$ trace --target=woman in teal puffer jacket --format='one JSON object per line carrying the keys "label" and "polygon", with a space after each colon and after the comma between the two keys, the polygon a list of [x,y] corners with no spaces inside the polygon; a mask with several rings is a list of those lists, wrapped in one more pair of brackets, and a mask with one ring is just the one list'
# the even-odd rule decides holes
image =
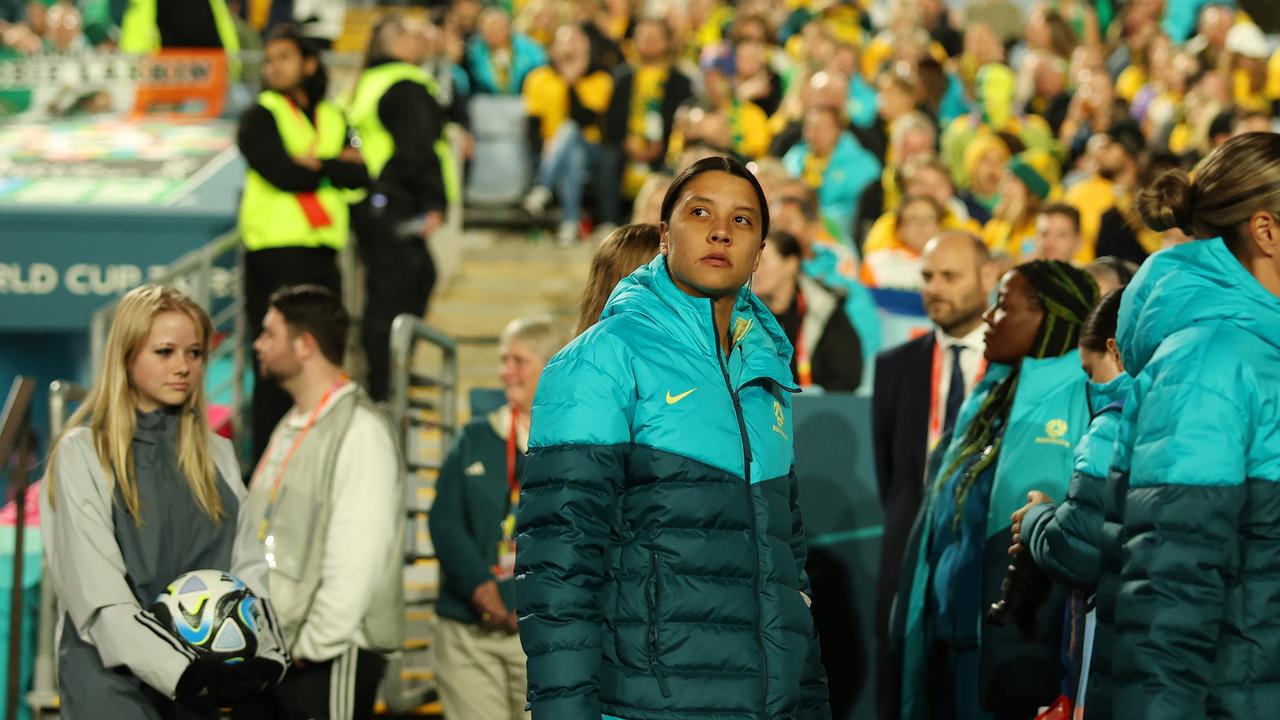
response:
{"label": "woman in teal puffer jacket", "polygon": [[1280,702],[1280,418],[1280,152],[1280,134],[1250,133],[1231,139],[1196,166],[1193,182],[1183,171],[1168,172],[1137,197],[1146,224],[1159,231],[1176,226],[1198,240],[1152,255],[1124,293],[1117,336],[1127,372],[1136,378],[1116,446],[1112,473],[1127,484],[1123,513],[1123,561],[1116,605],[1113,717],[1119,720],[1274,717]]}
{"label": "woman in teal puffer jacket", "polygon": [[830,716],[804,565],[806,552],[793,463],[790,395],[797,390],[789,368],[791,347],[768,309],[746,288],[769,228],[764,192],[744,165],[724,158],[709,158],[694,164],[674,181],[662,204],[661,254],[617,285],[598,323],[555,356],[544,370],[532,410],[530,446],[518,515],[516,581],[520,636],[528,658],[529,699],[535,720],[714,718],[718,720],[824,720]]}
{"label": "woman in teal puffer jacket", "polygon": [[[1058,581],[1073,587],[1071,610],[1072,625],[1066,650],[1071,665],[1064,691],[1078,707],[1088,695],[1091,719],[1109,717],[1110,699],[1108,683],[1113,635],[1111,605],[1095,614],[1097,622],[1090,620],[1095,592],[1113,597],[1117,566],[1108,577],[1103,570],[1109,559],[1119,557],[1119,510],[1113,493],[1109,494],[1109,470],[1124,403],[1133,381],[1125,372],[1115,340],[1117,318],[1123,290],[1118,288],[1105,295],[1083,325],[1080,343],[1081,363],[1089,377],[1088,395],[1091,420],[1087,433],[1076,446],[1072,477],[1063,503],[1055,505],[1049,496],[1037,490],[1029,493],[1030,503],[1013,515],[1013,544],[1010,555],[1027,550],[1037,565]],[[1092,626],[1097,626],[1089,661],[1090,647],[1085,640]]]}

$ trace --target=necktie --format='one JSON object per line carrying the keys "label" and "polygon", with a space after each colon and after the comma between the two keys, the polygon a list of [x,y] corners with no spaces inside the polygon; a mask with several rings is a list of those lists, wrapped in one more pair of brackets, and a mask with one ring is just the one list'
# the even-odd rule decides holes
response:
{"label": "necktie", "polygon": [[957,344],[950,346],[951,356],[951,367],[949,387],[946,404],[943,429],[943,433],[952,430],[965,395],[965,387],[963,373],[960,361],[960,356],[963,346]]}

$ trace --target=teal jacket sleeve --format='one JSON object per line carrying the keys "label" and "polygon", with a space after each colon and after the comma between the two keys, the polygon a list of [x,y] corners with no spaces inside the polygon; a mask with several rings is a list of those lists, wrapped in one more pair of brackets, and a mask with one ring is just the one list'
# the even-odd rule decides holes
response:
{"label": "teal jacket sleeve", "polygon": [[622,483],[630,433],[634,383],[580,353],[554,359],[544,370],[532,411],[531,437],[517,519],[516,591],[521,642],[527,655],[528,695],[534,720],[597,720],[602,716],[597,683],[601,664],[604,613],[600,603],[608,582],[607,548],[616,525],[618,494]]}
{"label": "teal jacket sleeve", "polygon": [[1215,665],[1225,603],[1227,576],[1239,543],[1238,518],[1245,500],[1245,466],[1251,423],[1247,387],[1241,383],[1228,390],[1238,372],[1194,362],[1192,367],[1180,367],[1175,378],[1154,377],[1147,392],[1135,395],[1139,407],[1125,410],[1131,424],[1129,479],[1123,523],[1124,560],[1117,600],[1114,717],[1120,720],[1139,720],[1176,717],[1202,717]]}
{"label": "teal jacket sleeve", "polygon": [[1058,581],[1087,588],[1096,587],[1101,571],[1101,547],[1104,522],[1104,492],[1120,416],[1117,411],[1107,411],[1098,417],[1077,448],[1073,471],[1066,497],[1060,505],[1044,504],[1033,507],[1024,519],[1022,533],[1025,545],[1037,565]]}
{"label": "teal jacket sleeve", "polygon": [[429,527],[433,544],[441,566],[443,583],[458,596],[469,599],[479,585],[493,578],[485,552],[467,530],[465,518],[466,498],[466,481],[463,472],[470,458],[468,437],[464,430],[445,459],[436,483],[436,495],[429,517]]}
{"label": "teal jacket sleeve", "polygon": [[[831,714],[825,670],[821,662],[821,649],[816,627],[810,639],[801,684],[801,705],[797,716],[798,720],[830,720]],[[805,569],[807,558],[807,542],[799,505],[798,480],[793,466],[789,474],[792,532],[791,547],[799,575],[801,592],[812,602],[812,591],[810,581]]]}

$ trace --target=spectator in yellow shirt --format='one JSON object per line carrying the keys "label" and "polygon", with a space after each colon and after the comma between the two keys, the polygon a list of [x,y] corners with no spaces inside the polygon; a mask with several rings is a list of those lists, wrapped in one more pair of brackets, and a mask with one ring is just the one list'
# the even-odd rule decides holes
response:
{"label": "spectator in yellow shirt", "polygon": [[[981,224],[969,217],[965,205],[954,193],[954,187],[945,164],[935,156],[915,157],[904,166],[902,173],[903,190],[906,195],[932,198],[943,210],[940,226],[942,230],[962,230],[977,235],[981,232]],[[898,212],[886,212],[877,219],[868,234],[861,250],[864,255],[893,246],[897,241],[897,229]]]}
{"label": "spectator in yellow shirt", "polygon": [[701,64],[704,79],[707,104],[716,111],[725,114],[729,119],[732,130],[731,149],[741,156],[750,159],[761,158],[767,154],[771,138],[768,126],[768,117],[756,103],[739,99],[735,94],[736,62],[732,48],[720,46],[708,51]]}
{"label": "spectator in yellow shirt", "polygon": [[932,197],[908,195],[904,200],[896,213],[896,230],[894,242],[890,245],[867,253],[862,266],[862,280],[867,287],[918,290],[922,286],[921,263],[920,254],[925,244],[940,231],[943,209]]}
{"label": "spectator in yellow shirt", "polygon": [[1063,201],[1078,210],[1082,241],[1075,256],[1070,259],[1081,266],[1093,259],[1102,216],[1115,205],[1120,197],[1127,197],[1136,191],[1139,160],[1144,150],[1145,140],[1140,128],[1132,120],[1116,123],[1100,135],[1107,139],[1100,149],[1096,174],[1070,187],[1064,194]]}
{"label": "spectator in yellow shirt", "polygon": [[614,89],[604,125],[604,148],[600,188],[604,222],[618,224],[621,220],[620,197],[634,197],[649,175],[663,167],[678,108],[693,96],[691,80],[672,64],[673,35],[666,22],[656,18],[645,18],[636,23],[632,42],[634,62],[616,67],[613,72]]}
{"label": "spectator in yellow shirt", "polygon": [[1027,260],[1052,260],[1069,263],[1076,262],[1083,240],[1081,233],[1081,214],[1076,208],[1064,203],[1052,203],[1041,210],[1037,216],[1033,250]]}
{"label": "spectator in yellow shirt", "polygon": [[998,200],[999,187],[1003,177],[1005,168],[1012,155],[1009,145],[1002,137],[990,132],[982,132],[972,139],[964,151],[963,166],[958,174],[952,169],[957,186],[964,189],[959,196],[966,206],[969,216],[984,224],[989,220]]}
{"label": "spectator in yellow shirt", "polygon": [[1272,51],[1261,29],[1253,23],[1245,22],[1234,25],[1227,34],[1226,50],[1229,55],[1232,74],[1232,92],[1235,105],[1245,111],[1270,112],[1274,101],[1280,99],[1270,93],[1271,88],[1268,79],[1268,60]]}
{"label": "spectator in yellow shirt", "polygon": [[1060,177],[1060,171],[1056,160],[1043,150],[1026,150],[1010,160],[1000,187],[1000,200],[992,218],[983,229],[983,238],[994,253],[1002,253],[1016,262],[1032,252],[1036,230],[1035,221],[1045,201],[1056,193]]}
{"label": "spectator in yellow shirt", "polygon": [[590,47],[588,38],[578,25],[565,25],[558,30],[551,51],[551,65],[535,69],[524,83],[523,94],[527,112],[542,148],[536,183],[524,200],[524,208],[539,217],[553,197],[552,188],[560,202],[561,220],[556,239],[565,245],[578,239],[581,209],[582,186],[588,179],[592,168],[598,167],[603,116],[608,107],[612,91],[612,79],[608,73],[590,67]]}

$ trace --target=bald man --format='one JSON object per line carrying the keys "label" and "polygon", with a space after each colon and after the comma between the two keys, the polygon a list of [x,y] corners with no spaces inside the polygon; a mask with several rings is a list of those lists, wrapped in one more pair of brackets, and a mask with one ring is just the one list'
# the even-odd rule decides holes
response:
{"label": "bald man", "polygon": [[935,331],[885,351],[877,357],[872,406],[874,443],[879,487],[885,518],[877,602],[876,628],[880,670],[878,703],[880,720],[897,718],[899,681],[887,645],[890,606],[898,585],[903,550],[922,499],[927,455],[952,426],[961,404],[976,385],[984,369],[984,325],[982,317],[999,276],[986,246],[978,236],[962,231],[946,231],[928,242],[922,254],[923,302]]}

